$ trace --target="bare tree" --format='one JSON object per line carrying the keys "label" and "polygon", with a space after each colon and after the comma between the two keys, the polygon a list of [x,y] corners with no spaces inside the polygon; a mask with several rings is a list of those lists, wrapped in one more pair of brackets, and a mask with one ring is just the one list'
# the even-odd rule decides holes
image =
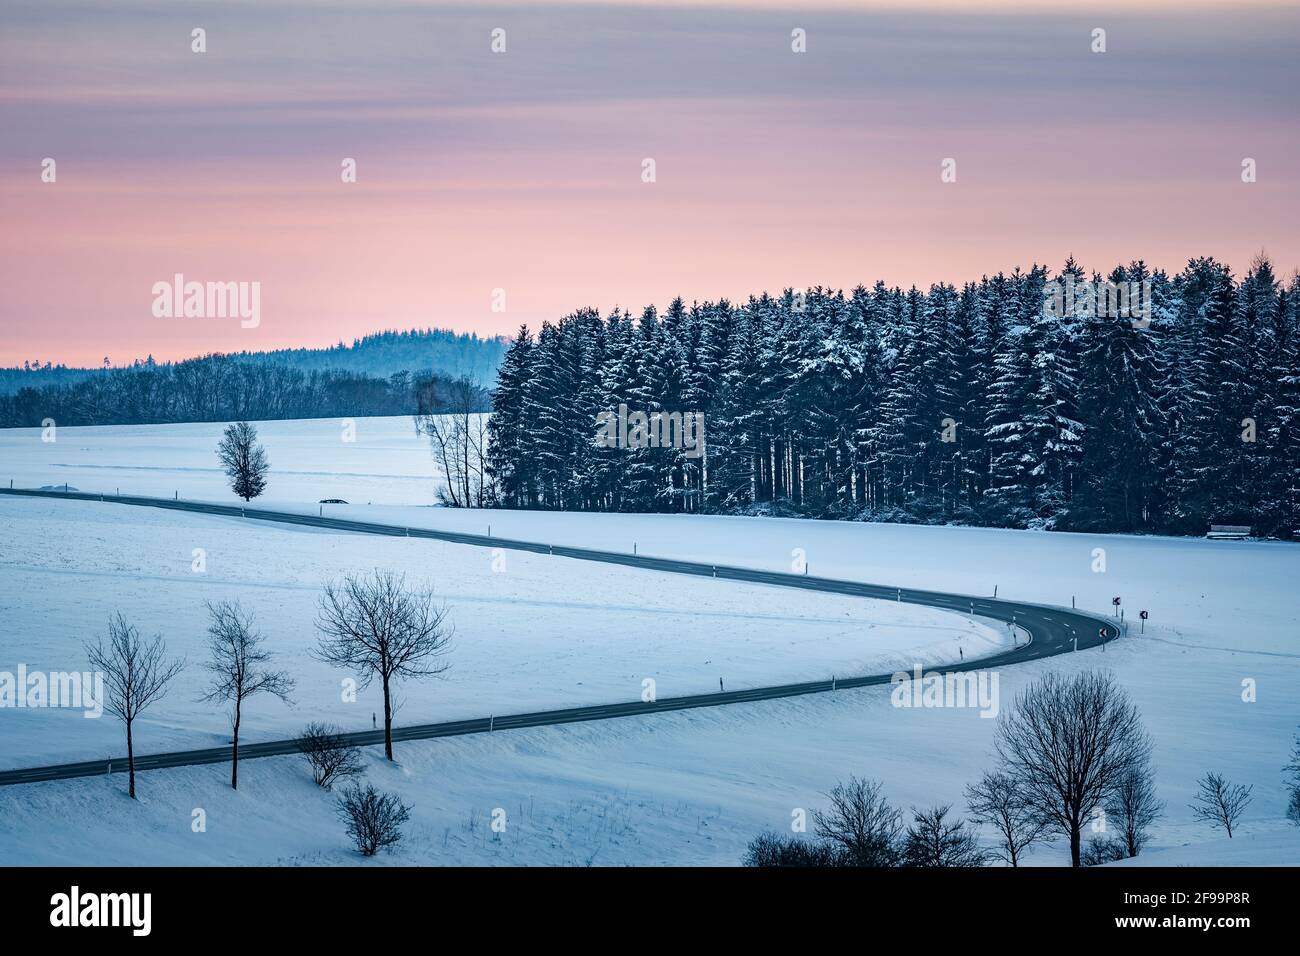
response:
{"label": "bare tree", "polygon": [[1072,866],[1081,865],[1081,833],[1084,822],[1109,799],[1130,772],[1148,764],[1151,746],[1136,708],[1110,675],[1092,672],[1064,678],[1053,671],[1018,695],[1013,710],[1000,722],[995,743],[1005,768],[1036,812],[1069,838]]}
{"label": "bare tree", "polygon": [[903,842],[902,861],[904,866],[926,868],[970,868],[983,866],[987,858],[976,838],[963,821],[949,822],[945,819],[952,808],[947,805],[924,810],[913,809],[913,824],[909,826]]}
{"label": "bare tree", "polygon": [[356,784],[346,788],[337,801],[338,812],[345,823],[346,829],[361,853],[366,856],[373,856],[379,849],[394,845],[401,840],[401,827],[409,818],[410,807],[403,804],[396,795],[377,792],[373,785],[368,785],[363,789]]}
{"label": "bare tree", "polygon": [[442,503],[456,507],[483,507],[490,480],[487,471],[488,434],[486,410],[489,403],[482,389],[469,379],[463,377],[452,381],[432,380],[421,384],[417,391],[418,412],[415,417],[417,434],[428,435],[431,451],[442,475],[438,496]]}
{"label": "bare tree", "polygon": [[328,664],[356,670],[360,687],[366,687],[375,676],[380,679],[384,700],[386,757],[392,761],[393,680],[438,676],[450,666],[441,660],[450,645],[451,631],[445,606],[436,605],[432,591],[408,589],[403,575],[378,569],[365,576],[346,575],[341,582],[329,582],[320,601],[317,626],[323,635],[314,656]]}
{"label": "bare tree", "polygon": [[312,769],[314,783],[327,790],[331,789],[335,781],[364,773],[364,765],[359,748],[348,744],[339,728],[313,721],[296,740],[299,749],[305,756]]}
{"label": "bare tree", "polygon": [[1021,857],[1030,846],[1043,840],[1050,826],[1049,821],[1038,814],[1024,792],[1010,775],[1001,771],[985,773],[979,782],[966,788],[966,797],[973,820],[994,827],[1000,841],[992,854],[1016,868]]}
{"label": "bare tree", "polygon": [[851,777],[847,784],[838,784],[828,795],[831,803],[830,810],[814,812],[815,829],[818,836],[836,846],[843,856],[845,865],[865,867],[886,867],[898,865],[902,827],[900,812],[889,805],[883,794],[880,782]]}
{"label": "bare tree", "polygon": [[1106,804],[1107,818],[1118,826],[1126,855],[1135,858],[1148,840],[1148,828],[1162,815],[1164,804],[1156,797],[1153,777],[1148,766],[1134,768],[1124,776]]}
{"label": "bare tree", "polygon": [[1198,782],[1199,790],[1191,806],[1195,818],[1225,830],[1230,838],[1247,806],[1251,803],[1253,786],[1233,785],[1217,772],[1206,773]]}
{"label": "bare tree", "polygon": [[239,739],[244,701],[260,693],[267,693],[287,703],[294,683],[286,672],[269,669],[271,654],[263,649],[264,637],[253,629],[252,613],[243,611],[239,602],[205,603],[211,619],[208,628],[211,659],[201,666],[213,676],[213,687],[201,698],[206,701],[228,702],[231,706],[232,748],[231,787],[237,790],[238,778]]}
{"label": "bare tree", "polygon": [[218,458],[229,480],[235,494],[247,501],[260,495],[266,487],[269,462],[263,448],[257,441],[257,430],[245,420],[227,425],[217,449]]}
{"label": "bare tree", "polygon": [[134,626],[127,623],[122,614],[117,613],[110,620],[107,646],[100,637],[94,645],[86,644],[86,651],[92,671],[103,673],[106,709],[124,722],[126,731],[128,759],[129,794],[132,799],[136,798],[133,725],[136,719],[151,705],[163,697],[170,682],[186,666],[183,659],[167,660],[165,642],[157,635],[150,641],[143,640]]}

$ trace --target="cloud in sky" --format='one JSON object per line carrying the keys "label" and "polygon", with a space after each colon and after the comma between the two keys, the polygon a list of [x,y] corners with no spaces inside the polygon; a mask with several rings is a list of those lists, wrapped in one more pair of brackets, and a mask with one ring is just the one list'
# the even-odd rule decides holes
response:
{"label": "cloud in sky", "polygon": [[[959,281],[1038,260],[1056,266],[1070,253],[1097,270],[1136,256],[1174,270],[1190,255],[1215,254],[1240,267],[1262,246],[1285,272],[1300,262],[1295,46],[1300,19],[1296,8],[1139,5],[1074,14],[1013,3],[993,13],[883,6],[791,12],[763,4],[458,6],[435,4],[8,4],[0,11],[0,179],[2,363],[37,358],[79,362],[330,342],[385,326],[438,325],[495,333],[577,309],[739,295],[792,285]],[[263,322],[255,331],[218,321],[153,319],[150,286],[177,271],[198,279],[262,282]],[[1245,186],[1237,175],[1243,156],[1259,161],[1259,182]],[[958,159],[958,183],[939,183],[941,158]],[[58,160],[58,183],[40,183],[41,158]],[[342,158],[357,158],[359,182],[340,183]],[[190,29],[206,28],[208,52],[190,53]],[[790,53],[791,28],[807,30],[808,53]],[[492,28],[506,28],[508,53],[489,52]],[[1090,53],[1090,31],[1106,28],[1108,52]],[[656,159],[657,183],[640,182],[642,158]],[[492,289],[507,290],[507,312],[491,312]]]}

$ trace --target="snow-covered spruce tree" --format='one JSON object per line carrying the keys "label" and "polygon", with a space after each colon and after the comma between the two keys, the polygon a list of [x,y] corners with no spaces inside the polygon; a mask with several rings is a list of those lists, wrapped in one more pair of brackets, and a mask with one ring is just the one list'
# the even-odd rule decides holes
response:
{"label": "snow-covered spruce tree", "polygon": [[[632,409],[637,381],[636,328],[628,312],[615,310],[607,320],[606,343],[606,360],[599,372],[600,406],[602,411],[617,416],[622,405]],[[627,506],[624,495],[627,479],[626,472],[627,460],[625,450],[617,447],[598,447],[592,451],[593,470],[599,491],[598,500],[602,502],[600,510],[623,511]]]}
{"label": "snow-covered spruce tree", "polygon": [[1276,330],[1273,335],[1269,377],[1274,389],[1272,415],[1267,431],[1267,459],[1260,511],[1263,530],[1286,537],[1300,536],[1300,274],[1279,295]]}
{"label": "snow-covered spruce tree", "polygon": [[985,495],[985,515],[995,525],[1025,527],[1034,520],[1042,474],[1042,447],[1045,442],[1045,420],[1048,413],[1033,404],[1038,388],[1035,366],[1035,312],[1041,310],[1041,299],[1035,308],[1024,289],[1027,279],[1019,271],[1007,280],[1007,291],[1011,306],[1008,326],[994,353],[993,371],[986,400],[987,405],[985,439],[989,452],[989,475]]}
{"label": "snow-covered spruce tree", "polygon": [[[1298,520],[1300,379],[1296,374],[1296,294],[1278,285],[1265,261],[1256,262],[1239,288],[1225,265],[1200,258],[1172,278],[1137,261],[1110,273],[1109,280],[1151,285],[1151,326],[1130,331],[1133,316],[1115,315],[1078,294],[1073,309],[1050,316],[1044,308],[1045,268],[995,275],[957,290],[943,284],[908,292],[879,283],[844,293],[821,288],[750,297],[744,304],[672,302],[662,316],[650,306],[635,320],[619,309],[603,319],[585,309],[517,339],[502,367],[490,440],[489,471],[500,484],[501,503],[521,507],[646,511],[787,509],[801,514],[1045,527],[1203,533],[1210,520],[1250,524],[1262,533],[1293,534]],[[599,448],[593,442],[593,415],[626,404],[631,412],[705,412],[705,455],[696,459],[679,448]],[[1085,285],[1082,267],[1068,259],[1057,279]]]}
{"label": "snow-covered spruce tree", "polygon": [[526,508],[536,504],[536,490],[533,457],[527,453],[529,424],[525,414],[526,391],[532,376],[533,344],[527,326],[521,326],[508,348],[501,364],[492,398],[492,413],[488,422],[489,447],[487,465],[492,484],[503,507]]}
{"label": "snow-covered spruce tree", "polygon": [[[1153,393],[1154,370],[1151,363],[1148,331],[1136,326],[1129,316],[1094,316],[1084,325],[1078,403],[1083,415],[1081,457],[1068,526],[1080,530],[1135,531],[1149,529],[1149,498],[1155,475],[1153,438],[1158,415]],[[1127,281],[1120,271],[1110,281]]]}
{"label": "snow-covered spruce tree", "polygon": [[1230,322],[1234,296],[1229,269],[1211,259],[1192,259],[1176,279],[1179,287],[1177,326],[1177,354],[1168,357],[1178,363],[1176,377],[1166,383],[1173,391],[1168,395],[1167,458],[1165,527],[1183,533],[1203,533],[1213,510],[1213,483],[1218,478],[1219,456],[1223,454],[1222,423],[1218,398],[1224,378],[1220,358]]}
{"label": "snow-covered spruce tree", "polygon": [[218,458],[230,482],[232,491],[247,502],[261,494],[266,487],[269,464],[265,451],[259,443],[256,428],[245,420],[227,425],[217,449]]}

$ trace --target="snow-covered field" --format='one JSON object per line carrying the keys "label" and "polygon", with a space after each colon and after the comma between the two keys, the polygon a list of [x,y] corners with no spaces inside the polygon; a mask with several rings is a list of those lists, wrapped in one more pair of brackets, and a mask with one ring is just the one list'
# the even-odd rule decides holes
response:
{"label": "snow-covered field", "polygon": [[[325,712],[341,723],[336,674],[304,660],[320,578],[345,570],[390,565],[431,581],[452,607],[458,630],[447,681],[406,690],[405,722],[637,696],[642,677],[659,675],[659,694],[713,689],[720,674],[733,686],[806,678],[928,654],[939,660],[960,639],[968,650],[997,632],[934,611],[669,576],[509,552],[505,572],[493,573],[488,550],[339,534],[105,504],[0,499],[0,601],[6,622],[0,671],[19,661],[75,666],[81,645],[116,607],[197,659],[202,644],[202,600],[235,596],[257,611],[271,644],[301,669],[297,709],[257,703],[246,733],[273,737]],[[1168,806],[1141,864],[1300,863],[1300,829],[1284,822],[1283,768],[1300,720],[1300,546],[760,519],[452,511],[425,507],[432,495],[427,456],[416,438],[403,475],[395,442],[352,459],[375,420],[361,419],[351,449],[339,442],[334,476],[274,473],[267,506],[313,509],[321,496],[377,503],[336,506],[346,514],[409,525],[492,532],[498,536],[592,546],[786,570],[800,548],[813,574],[1038,601],[1104,610],[1120,594],[1126,611],[1151,610],[1147,633],[1095,650],[1001,670],[1003,708],[1025,684],[1050,670],[1110,669],[1132,695],[1155,742],[1158,793]],[[396,768],[368,752],[370,779],[414,805],[406,843],[373,863],[548,864],[735,864],[756,831],[788,829],[793,809],[824,806],[824,792],[851,774],[881,778],[896,805],[963,804],[961,789],[987,767],[995,723],[968,709],[896,710],[885,687],[780,701],[399,745]],[[145,773],[135,805],[125,798],[120,776],[0,788],[0,861],[19,863],[355,863],[326,795],[312,786],[299,757],[245,763],[238,795],[224,786],[221,766]],[[33,450],[39,433],[0,433],[3,460],[21,487],[68,482],[85,490],[114,490],[230,501],[215,473],[196,472],[220,425],[125,430],[61,429],[56,446]],[[0,765],[28,765],[113,749],[116,727],[70,714],[0,711]],[[1207,769],[1255,787],[1239,836],[1229,841],[1192,818],[1188,803]],[[269,423],[262,430],[274,466],[330,473],[329,434],[340,423]],[[143,731],[146,741],[220,740],[220,721],[189,685],[162,702]],[[1059,845],[1037,849],[1030,862],[1060,865],[1069,854]],[[301,461],[276,451],[271,428],[284,428],[282,449],[302,448]],[[191,572],[193,548],[207,551],[207,573]],[[206,810],[207,832],[191,832],[193,809]],[[107,461],[120,468],[109,486],[94,465]],[[207,430],[170,445],[168,431]],[[487,824],[496,809],[505,812],[505,833]]]}
{"label": "snow-covered field", "polygon": [[[330,720],[349,730],[368,729],[383,703],[377,684],[360,692],[355,703],[342,703],[341,680],[352,677],[311,658],[318,637],[314,624],[322,583],[351,571],[383,567],[405,572],[411,582],[428,585],[447,606],[455,633],[446,678],[402,685],[401,723],[419,723],[641,698],[644,679],[653,679],[658,697],[712,692],[721,678],[730,689],[893,670],[969,657],[985,656],[1011,643],[1004,626],[916,606],[709,580],[416,539],[369,536],[92,502],[0,497],[0,520],[8,532],[0,542],[1,609],[9,634],[0,651],[0,672],[85,670],[84,642],[105,631],[110,614],[120,611],[146,635],[163,634],[171,653],[191,661],[167,699],[146,715],[137,730],[137,746],[152,752],[212,746],[227,742],[225,711],[199,701],[205,689],[207,601],[237,599],[253,614],[277,660],[298,679],[292,708],[270,697],[250,700],[242,732],[246,741],[292,737],[310,720]],[[119,727],[109,719],[85,719],[78,710],[44,708],[0,710],[0,769],[112,756],[124,750]],[[195,550],[202,551],[202,571],[195,571]]]}
{"label": "snow-covered field", "polygon": [[[40,428],[0,429],[0,483],[7,486],[11,479],[16,487],[69,486],[101,493],[123,493],[169,497],[176,493],[197,498],[229,498],[229,488],[215,458],[215,449],[225,426],[219,422],[163,425],[58,427],[51,434]],[[432,503],[435,495],[428,441],[416,434],[411,416],[367,418],[294,420],[255,423],[274,472],[263,499],[267,504],[342,498],[354,503]]]}

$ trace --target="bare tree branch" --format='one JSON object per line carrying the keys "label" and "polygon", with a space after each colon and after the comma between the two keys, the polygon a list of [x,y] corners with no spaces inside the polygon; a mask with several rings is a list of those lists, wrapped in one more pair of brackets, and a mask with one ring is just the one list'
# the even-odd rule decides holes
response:
{"label": "bare tree branch", "polygon": [[1233,785],[1218,773],[1209,772],[1198,781],[1199,791],[1191,806],[1195,818],[1225,829],[1229,838],[1233,837],[1233,832],[1246,808],[1252,801],[1253,786]]}
{"label": "bare tree branch", "polygon": [[124,722],[126,731],[128,756],[129,796],[135,798],[135,772],[133,726],[136,719],[150,706],[164,696],[171,681],[185,666],[185,659],[167,660],[165,642],[158,634],[150,641],[143,640],[134,626],[128,623],[120,612],[110,618],[107,646],[101,636],[94,645],[86,644],[86,650],[91,670],[104,674],[105,708]]}
{"label": "bare tree branch", "polygon": [[1139,712],[1109,674],[1091,672],[1065,678],[1052,671],[1020,694],[1011,713],[1000,722],[995,745],[1005,767],[1035,811],[1070,839],[1072,866],[1081,866],[1081,831],[1086,820],[1114,794],[1127,775],[1148,765],[1151,748],[1150,740],[1142,728]]}
{"label": "bare tree branch", "polygon": [[341,582],[327,582],[319,606],[317,626],[322,636],[313,656],[334,666],[354,671],[362,688],[377,676],[383,686],[386,756],[392,761],[393,682],[397,679],[427,678],[443,674],[450,665],[442,659],[449,647],[452,633],[445,606],[435,604],[432,591],[408,589],[403,574],[377,569],[367,576],[346,575]]}
{"label": "bare tree branch", "polygon": [[203,700],[231,703],[232,749],[231,787],[237,790],[239,742],[243,701],[260,693],[270,694],[288,703],[294,682],[287,672],[269,669],[271,654],[262,648],[264,637],[253,630],[252,613],[244,612],[238,602],[207,602],[206,606],[211,619],[208,627],[210,660],[201,666],[214,677],[212,688],[203,696]]}
{"label": "bare tree branch", "polygon": [[1003,772],[986,773],[980,781],[966,788],[967,801],[973,820],[993,827],[998,834],[999,844],[993,855],[1016,868],[1025,850],[1046,837],[1049,824],[1035,809],[1013,777]]}

